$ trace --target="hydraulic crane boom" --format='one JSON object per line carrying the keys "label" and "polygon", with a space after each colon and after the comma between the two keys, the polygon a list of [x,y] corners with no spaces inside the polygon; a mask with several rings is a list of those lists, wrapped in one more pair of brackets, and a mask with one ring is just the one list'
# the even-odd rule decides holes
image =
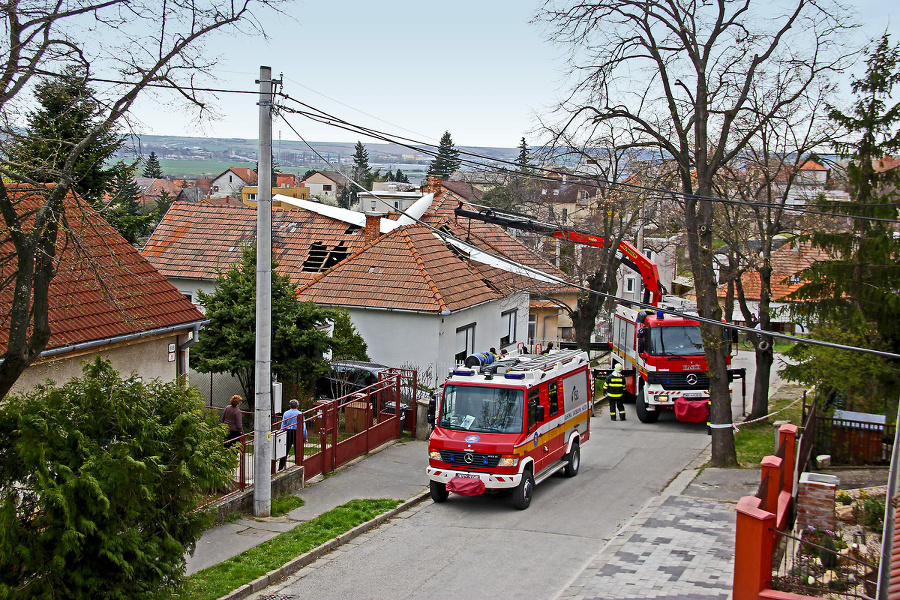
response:
{"label": "hydraulic crane boom", "polygon": [[[580,244],[597,247],[608,247],[612,244],[601,237],[575,229],[537,221],[526,216],[498,212],[494,210],[478,211],[465,210],[461,202],[455,210],[456,217],[463,217],[542,234]],[[623,239],[618,245],[619,258],[621,262],[641,275],[645,291],[644,302],[654,306],[658,305],[666,291],[661,284],[657,265],[634,245]]]}

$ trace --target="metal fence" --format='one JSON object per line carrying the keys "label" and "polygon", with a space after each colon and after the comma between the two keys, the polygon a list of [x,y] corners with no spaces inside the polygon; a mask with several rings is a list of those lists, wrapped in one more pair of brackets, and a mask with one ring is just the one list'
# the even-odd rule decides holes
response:
{"label": "metal fence", "polygon": [[[410,369],[389,369],[380,373],[378,382],[361,390],[336,399],[319,400],[314,407],[302,411],[298,419],[293,448],[288,443],[289,433],[281,420],[272,425],[272,450],[271,473],[275,473],[303,465],[305,479],[330,472],[392,439],[401,437],[405,429],[415,434],[417,385],[417,372]],[[232,486],[222,494],[208,500],[207,504],[251,488],[254,481],[254,455],[253,413],[243,412],[246,434],[224,444],[239,454]],[[210,410],[221,411],[221,407],[209,406]]]}
{"label": "metal fence", "polygon": [[847,542],[828,531],[812,530],[804,531],[799,538],[785,531],[773,530],[776,551],[773,558],[772,589],[804,595],[837,599],[848,599],[853,598],[870,599],[876,596],[877,567],[854,552],[860,546],[853,540]]}

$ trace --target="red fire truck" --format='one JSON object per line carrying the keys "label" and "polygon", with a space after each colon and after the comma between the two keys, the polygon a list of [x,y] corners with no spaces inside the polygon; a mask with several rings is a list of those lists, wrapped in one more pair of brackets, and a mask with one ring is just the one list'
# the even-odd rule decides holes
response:
{"label": "red fire truck", "polygon": [[[709,379],[706,358],[698,321],[688,317],[645,308],[634,308],[627,303],[617,306],[613,320],[612,338],[609,342],[612,366],[621,362],[628,392],[635,400],[637,416],[644,423],[656,422],[661,411],[674,411],[678,420],[689,422],[708,422]],[[601,247],[610,245],[603,237],[494,210],[474,211],[463,209],[461,202],[455,212],[457,216],[485,221],[521,230],[535,232],[585,245]],[[623,240],[618,245],[618,257],[622,263],[640,274],[644,285],[644,303],[656,307],[660,305],[666,290],[661,283],[657,265],[629,241]],[[729,369],[729,379],[743,378],[744,369]],[[730,366],[730,351],[727,360]]]}
{"label": "red fire truck", "polygon": [[514,506],[525,510],[530,504],[535,485],[561,469],[570,477],[577,475],[580,463],[580,446],[589,439],[593,385],[587,353],[579,350],[557,350],[545,355],[528,354],[518,351],[497,359],[489,354],[475,355],[453,371],[444,384],[441,398],[430,405],[429,422],[435,426],[429,440],[429,464],[427,468],[431,494],[435,502],[445,502],[451,491],[461,495],[475,495],[494,490],[512,489]]}

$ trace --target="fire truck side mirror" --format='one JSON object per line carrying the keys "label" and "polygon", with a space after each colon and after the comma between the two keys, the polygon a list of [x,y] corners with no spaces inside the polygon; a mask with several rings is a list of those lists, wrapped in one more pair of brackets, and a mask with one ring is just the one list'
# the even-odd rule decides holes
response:
{"label": "fire truck side mirror", "polygon": [[541,405],[535,406],[536,410],[536,421],[539,422],[543,422],[545,419],[545,407]]}
{"label": "fire truck side mirror", "polygon": [[646,334],[648,330],[646,327],[642,327],[638,332],[637,343],[637,349],[639,354],[643,354],[646,353]]}
{"label": "fire truck side mirror", "polygon": [[426,416],[428,424],[433,426],[435,425],[436,405],[436,398],[432,395],[429,400],[428,407],[427,415]]}

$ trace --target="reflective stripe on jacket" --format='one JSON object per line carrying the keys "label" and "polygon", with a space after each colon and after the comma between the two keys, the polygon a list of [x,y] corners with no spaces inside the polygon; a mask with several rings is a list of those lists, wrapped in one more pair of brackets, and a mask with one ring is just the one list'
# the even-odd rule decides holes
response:
{"label": "reflective stripe on jacket", "polygon": [[606,381],[606,392],[607,396],[617,398],[623,395],[626,387],[624,377],[612,374]]}

